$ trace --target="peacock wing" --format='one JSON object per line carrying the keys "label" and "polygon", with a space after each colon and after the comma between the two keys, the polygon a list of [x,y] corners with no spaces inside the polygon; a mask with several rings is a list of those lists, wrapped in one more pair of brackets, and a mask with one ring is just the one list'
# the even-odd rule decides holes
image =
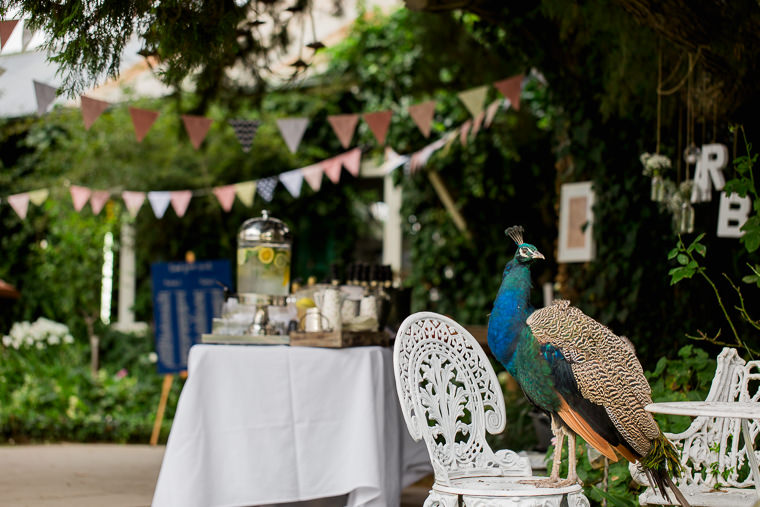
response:
{"label": "peacock wing", "polygon": [[581,396],[592,403],[604,407],[609,418],[619,433],[636,453],[643,456],[648,452],[652,440],[659,436],[659,428],[651,415],[644,408],[651,400],[651,390],[630,341],[615,334],[606,327],[583,313],[580,309],[570,306],[569,301],[560,300],[547,307],[537,310],[529,316],[527,323],[536,340],[542,344],[549,344],[558,349],[570,364],[571,370]]}

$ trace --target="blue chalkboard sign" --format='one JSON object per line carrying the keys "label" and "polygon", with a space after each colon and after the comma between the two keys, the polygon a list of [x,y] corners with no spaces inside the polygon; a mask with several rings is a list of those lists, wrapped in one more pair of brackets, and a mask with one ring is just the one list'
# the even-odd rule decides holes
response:
{"label": "blue chalkboard sign", "polygon": [[231,287],[230,263],[226,260],[188,262],[158,262],[151,265],[152,288],[158,373],[176,373],[187,369],[188,352],[191,346],[199,342],[202,334],[211,332],[212,318],[220,313],[224,298],[223,286]]}

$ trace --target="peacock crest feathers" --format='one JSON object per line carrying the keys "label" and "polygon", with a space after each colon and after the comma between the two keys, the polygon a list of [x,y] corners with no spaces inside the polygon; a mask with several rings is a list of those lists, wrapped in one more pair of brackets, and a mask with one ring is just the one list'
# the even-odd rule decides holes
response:
{"label": "peacock crest feathers", "polygon": [[511,238],[518,246],[524,243],[523,239],[524,227],[517,225],[509,227],[505,230],[505,234]]}

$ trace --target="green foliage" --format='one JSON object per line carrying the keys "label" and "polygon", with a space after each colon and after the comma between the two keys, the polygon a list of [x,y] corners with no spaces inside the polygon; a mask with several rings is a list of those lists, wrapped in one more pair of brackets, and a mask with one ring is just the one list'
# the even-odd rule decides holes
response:
{"label": "green foliage", "polygon": [[[149,336],[117,335],[112,332],[104,338],[110,344],[118,343],[129,344],[127,354],[116,356],[117,347],[109,348],[111,352],[104,357],[103,366],[95,376],[90,374],[87,348],[83,340],[53,344],[38,342],[44,346],[0,346],[0,442],[55,441],[65,440],[74,441],[147,442],[151,433],[161,388],[161,380],[151,359],[152,341]],[[171,392],[161,433],[163,439],[168,435],[181,384],[176,382]]]}
{"label": "green foliage", "polygon": [[[760,341],[757,336],[760,329],[760,320],[752,317],[747,309],[745,297],[740,287],[725,271],[722,275],[732,290],[727,294],[718,287],[703,264],[708,248],[701,242],[706,236],[700,233],[687,248],[679,235],[678,244],[668,253],[668,260],[676,260],[680,266],[670,269],[671,286],[698,274],[708,284],[732,333],[729,341],[719,339],[720,330],[712,337],[702,331],[698,331],[699,335],[689,337],[723,346],[739,346],[752,358],[760,351]],[[747,221],[741,228],[744,233],[741,239],[748,255],[754,254],[760,244],[760,201],[757,188],[754,181],[753,164],[757,156],[751,152],[751,144],[747,141],[743,127],[737,127],[743,136],[747,155],[735,158],[736,176],[727,182],[724,191],[728,193],[737,192],[743,197],[749,195],[753,196],[753,209]],[[748,264],[751,273],[741,278],[744,283],[753,285],[750,290],[760,287],[760,264]],[[744,324],[743,328],[736,324],[725,302],[729,296],[733,296],[736,303],[733,308],[739,315],[739,324]],[[702,265],[696,254],[702,257]]]}

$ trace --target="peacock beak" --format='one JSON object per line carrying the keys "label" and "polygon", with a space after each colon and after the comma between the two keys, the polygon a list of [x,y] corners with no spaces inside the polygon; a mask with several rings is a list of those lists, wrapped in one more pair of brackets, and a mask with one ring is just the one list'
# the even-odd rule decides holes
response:
{"label": "peacock beak", "polygon": [[534,259],[545,259],[545,256],[537,250],[535,250],[532,254],[531,258]]}

